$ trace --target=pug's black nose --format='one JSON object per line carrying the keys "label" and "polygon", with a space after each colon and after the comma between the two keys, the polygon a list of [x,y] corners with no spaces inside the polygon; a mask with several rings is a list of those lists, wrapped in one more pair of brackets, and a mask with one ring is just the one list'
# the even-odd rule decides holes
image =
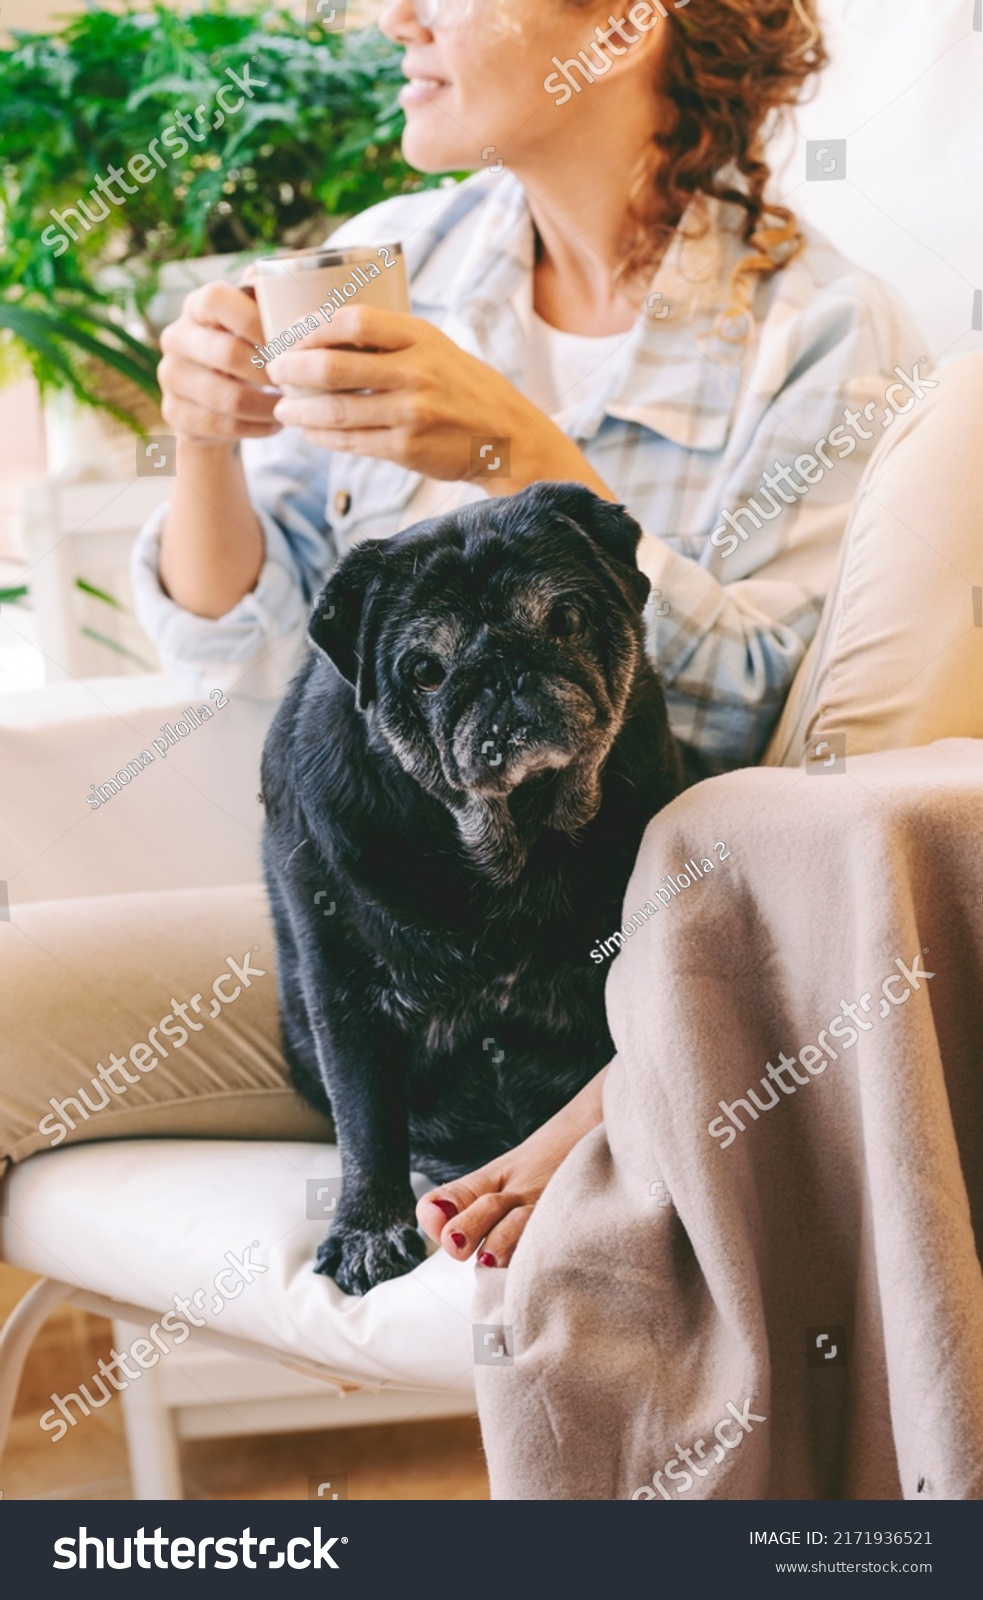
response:
{"label": "pug's black nose", "polygon": [[517,681],[509,663],[499,656],[494,656],[484,662],[480,674],[480,686],[485,690],[489,690],[501,698],[516,691]]}
{"label": "pug's black nose", "polygon": [[485,662],[481,674],[481,688],[489,689],[503,697],[510,694],[521,692],[528,674],[524,671],[516,672],[513,666],[501,656],[495,656]]}

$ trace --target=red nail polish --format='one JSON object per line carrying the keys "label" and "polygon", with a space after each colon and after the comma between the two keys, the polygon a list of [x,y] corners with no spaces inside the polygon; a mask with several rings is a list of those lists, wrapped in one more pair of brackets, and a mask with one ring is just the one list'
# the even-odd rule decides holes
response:
{"label": "red nail polish", "polygon": [[496,1262],[495,1257],[490,1253],[486,1251],[479,1253],[478,1260],[480,1264],[486,1267],[496,1267]]}
{"label": "red nail polish", "polygon": [[466,1238],[461,1232],[452,1232],[451,1239],[455,1246],[460,1249],[465,1247],[467,1242]]}
{"label": "red nail polish", "polygon": [[448,1220],[457,1215],[457,1208],[452,1202],[446,1199],[436,1199],[431,1202],[440,1209]]}

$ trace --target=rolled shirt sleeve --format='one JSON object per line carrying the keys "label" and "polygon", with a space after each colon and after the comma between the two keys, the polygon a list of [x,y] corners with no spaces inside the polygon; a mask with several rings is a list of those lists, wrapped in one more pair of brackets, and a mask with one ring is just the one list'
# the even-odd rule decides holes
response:
{"label": "rolled shirt sleeve", "polygon": [[[244,440],[242,450],[249,494],[265,540],[265,559],[255,589],[218,620],[198,617],[172,602],[162,590],[159,571],[159,540],[168,509],[157,512],[139,532],[130,561],[137,617],[155,644],[167,674],[188,690],[232,687],[248,698],[279,699],[305,650],[305,626],[313,598],[353,537],[347,526],[336,541],[327,507],[332,488],[332,455],[308,442],[298,429],[286,429],[267,440]],[[462,213],[480,210],[480,195],[466,185],[390,198],[349,220],[330,237],[331,246],[374,240],[403,240],[410,280]],[[400,510],[421,479],[384,461],[367,460],[360,472],[351,457],[345,457],[338,487],[347,502],[356,476],[366,489],[359,497],[358,537],[395,533]]]}
{"label": "rolled shirt sleeve", "polygon": [[647,650],[664,683],[673,731],[680,741],[701,753],[709,771],[722,771],[737,765],[753,764],[764,748],[816,628],[822,604],[794,582],[759,579],[725,585],[698,562],[679,555],[646,532],[638,553],[639,565],[659,592],[646,609]]}
{"label": "rolled shirt sleeve", "polygon": [[134,548],[131,568],[137,617],[155,643],[165,670],[183,689],[204,693],[217,686],[253,699],[279,699],[305,650],[305,625],[313,597],[338,557],[325,518],[329,458],[292,428],[269,440],[243,442],[243,459],[250,496],[264,538],[265,556],[256,586],[223,616],[213,620],[190,613],[169,598],[161,586],[159,571],[159,536],[170,507],[163,507],[143,526]]}

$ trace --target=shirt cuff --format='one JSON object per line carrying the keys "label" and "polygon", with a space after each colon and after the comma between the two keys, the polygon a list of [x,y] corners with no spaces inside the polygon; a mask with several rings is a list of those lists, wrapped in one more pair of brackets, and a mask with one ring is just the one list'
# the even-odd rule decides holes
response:
{"label": "shirt cuff", "polygon": [[278,699],[303,656],[309,601],[302,593],[283,532],[266,511],[256,508],[267,553],[255,587],[222,617],[211,619],[197,616],[172,601],[162,589],[159,572],[159,540],[169,507],[158,508],[140,531],[130,560],[136,617],[155,644],[166,672],[181,687],[201,694],[217,687],[253,699]]}
{"label": "shirt cuff", "polygon": [[696,562],[673,551],[663,541],[644,532],[636,554],[638,567],[649,578],[652,589],[644,611],[649,656],[667,685],[683,667],[700,639],[710,630],[717,615],[726,604],[725,588],[716,577]]}

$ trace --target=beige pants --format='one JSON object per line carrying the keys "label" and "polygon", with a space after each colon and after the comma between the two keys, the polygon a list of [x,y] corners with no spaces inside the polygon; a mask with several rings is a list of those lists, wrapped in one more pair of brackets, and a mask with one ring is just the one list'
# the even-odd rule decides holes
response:
{"label": "beige pants", "polygon": [[[261,886],[127,895],[26,905],[0,924],[0,1164],[70,1141],[137,1136],[328,1139],[332,1128],[291,1090],[279,1045],[273,936]],[[840,567],[815,643],[807,655],[765,759],[769,764],[798,765],[808,746],[845,737],[847,754],[920,745],[951,736],[983,737],[983,457],[978,443],[983,419],[983,357],[967,357],[941,370],[940,382],[883,441],[870,463],[848,526]]]}

